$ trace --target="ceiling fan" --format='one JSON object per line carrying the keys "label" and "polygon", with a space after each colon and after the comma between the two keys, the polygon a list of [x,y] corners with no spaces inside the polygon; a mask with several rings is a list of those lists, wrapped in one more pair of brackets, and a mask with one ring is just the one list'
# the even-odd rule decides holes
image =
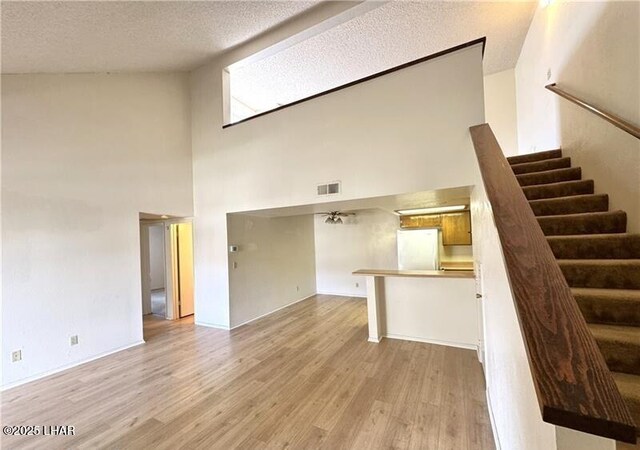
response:
{"label": "ceiling fan", "polygon": [[343,222],[342,217],[355,216],[355,213],[348,213],[337,211],[332,211],[330,212],[326,212],[316,213],[317,215],[321,215],[326,218],[324,223],[331,224],[342,224]]}

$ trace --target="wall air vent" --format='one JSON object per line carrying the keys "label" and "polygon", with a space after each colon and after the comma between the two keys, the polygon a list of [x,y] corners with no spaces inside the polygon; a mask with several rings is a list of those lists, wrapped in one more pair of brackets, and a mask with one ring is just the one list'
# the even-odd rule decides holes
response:
{"label": "wall air vent", "polygon": [[323,196],[339,194],[341,193],[341,181],[334,181],[333,182],[323,183],[317,185],[317,196]]}

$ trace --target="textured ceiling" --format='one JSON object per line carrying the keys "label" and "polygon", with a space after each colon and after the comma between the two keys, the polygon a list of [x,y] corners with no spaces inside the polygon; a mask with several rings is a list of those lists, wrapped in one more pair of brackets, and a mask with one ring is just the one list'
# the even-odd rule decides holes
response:
{"label": "textured ceiling", "polygon": [[272,56],[232,71],[232,96],[256,111],[261,111],[302,98],[389,68],[483,36],[487,37],[484,65],[485,75],[515,67],[523,43],[536,6],[536,2],[507,1],[493,2],[424,1],[420,2],[388,2],[373,10],[315,36]]}
{"label": "textured ceiling", "polygon": [[[244,42],[316,5],[317,1],[270,1],[86,1],[2,2],[2,73],[110,72],[191,70],[223,51]],[[232,96],[258,112],[313,94],[482,36],[487,36],[485,74],[514,67],[535,9],[535,2],[510,1],[496,2],[433,1],[411,2],[383,2],[376,8],[257,62],[232,70]]]}
{"label": "textured ceiling", "polygon": [[142,71],[180,71],[193,69],[220,52],[245,41],[314,6],[317,2],[295,1],[232,1],[212,2],[171,1],[149,2],[89,1],[6,2],[2,1],[2,73]]}

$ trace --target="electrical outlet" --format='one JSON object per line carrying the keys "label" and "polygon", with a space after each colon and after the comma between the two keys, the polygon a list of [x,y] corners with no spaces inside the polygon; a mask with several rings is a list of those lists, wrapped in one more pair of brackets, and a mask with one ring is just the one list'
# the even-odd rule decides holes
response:
{"label": "electrical outlet", "polygon": [[73,346],[78,344],[79,342],[78,335],[74,335],[70,337],[70,345]]}
{"label": "electrical outlet", "polygon": [[22,354],[21,350],[16,350],[11,353],[11,361],[13,362],[17,362],[22,360]]}
{"label": "electrical outlet", "polygon": [[300,290],[299,286],[296,286],[296,290],[299,291]]}
{"label": "electrical outlet", "polygon": [[359,283],[357,281],[355,284],[356,289],[357,288],[359,287]]}
{"label": "electrical outlet", "polygon": [[238,263],[234,261],[233,264],[233,269],[237,269],[238,267]]}
{"label": "electrical outlet", "polygon": [[548,82],[551,78],[552,74],[550,67],[547,72],[547,80]]}

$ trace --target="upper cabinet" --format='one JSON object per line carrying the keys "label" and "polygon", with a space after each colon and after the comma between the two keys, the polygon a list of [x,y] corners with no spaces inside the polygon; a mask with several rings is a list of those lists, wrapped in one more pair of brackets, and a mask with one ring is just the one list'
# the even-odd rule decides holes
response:
{"label": "upper cabinet", "polygon": [[465,212],[445,214],[442,215],[442,231],[443,245],[471,245],[471,239],[472,239],[470,215],[469,211],[463,211]]}
{"label": "upper cabinet", "polygon": [[438,214],[427,215],[401,216],[400,221],[401,228],[440,228],[442,232],[443,245],[471,245],[472,241],[471,223],[469,211]]}
{"label": "upper cabinet", "polygon": [[424,215],[404,216],[400,216],[400,222],[401,228],[442,228],[442,214],[433,214],[431,215]]}

